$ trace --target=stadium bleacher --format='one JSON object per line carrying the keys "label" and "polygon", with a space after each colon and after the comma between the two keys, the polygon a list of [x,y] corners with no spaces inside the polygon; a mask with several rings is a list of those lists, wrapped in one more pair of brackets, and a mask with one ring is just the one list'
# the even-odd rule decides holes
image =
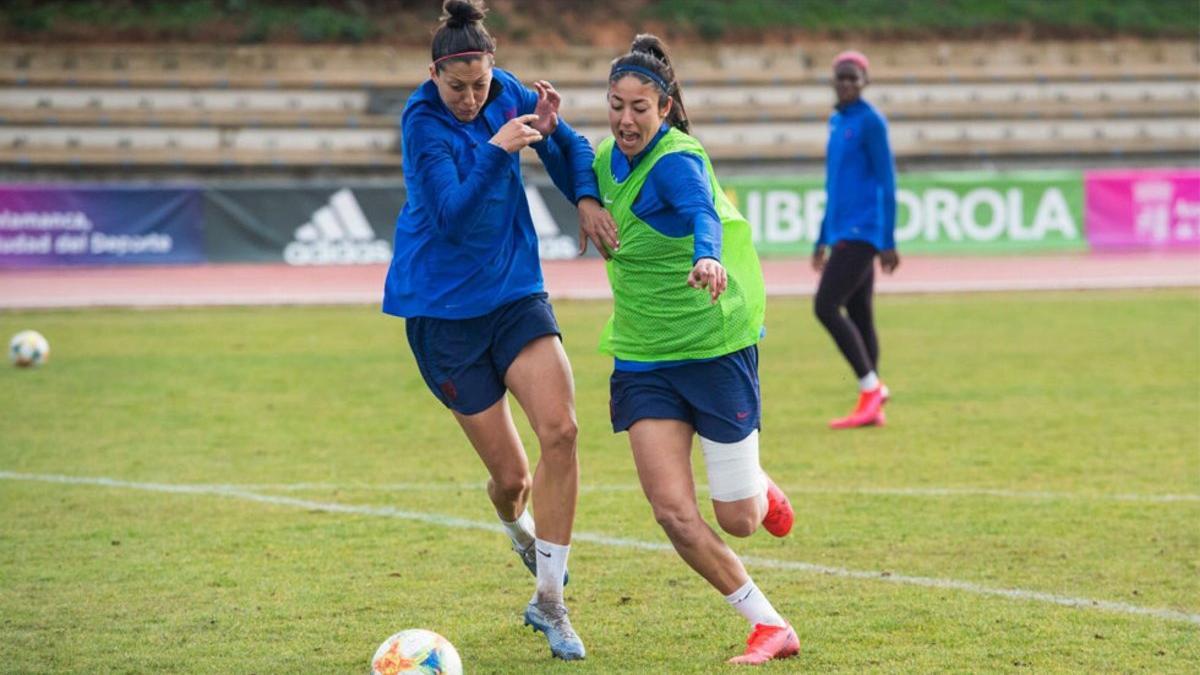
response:
{"label": "stadium bleacher", "polygon": [[[82,47],[0,46],[0,163],[10,166],[329,166],[394,168],[399,164],[397,116],[408,93],[426,77],[427,55],[381,47],[257,47],[141,46]],[[1010,156],[1195,156],[1200,149],[1200,49],[1191,41],[1124,41],[907,44],[872,45],[872,85],[867,96],[892,119],[892,141],[897,157],[1003,158]],[[695,131],[716,158],[732,162],[816,160],[823,156],[830,101],[828,62],[841,45],[819,44],[804,48],[732,47],[679,53],[678,66]],[[594,142],[607,135],[603,85],[612,53],[592,48],[550,53],[517,49],[501,52],[500,64],[524,76],[551,79],[562,92],[564,114]]]}

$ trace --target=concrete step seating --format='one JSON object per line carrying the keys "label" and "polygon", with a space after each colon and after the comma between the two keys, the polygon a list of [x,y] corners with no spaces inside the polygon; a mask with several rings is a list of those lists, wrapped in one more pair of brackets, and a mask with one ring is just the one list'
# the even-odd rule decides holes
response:
{"label": "concrete step seating", "polygon": [[[188,109],[144,110],[140,109],[50,108],[0,108],[0,125],[130,127],[303,128],[315,129],[334,128],[389,129],[399,124],[396,115],[376,115],[327,111]],[[1197,104],[1188,101],[1076,102],[1045,101],[1023,103],[1016,107],[998,103],[985,106],[977,103],[948,102],[942,103],[894,103],[881,108],[891,121],[911,120],[1030,119],[1096,119],[1142,117],[1175,118],[1200,114]],[[735,105],[708,105],[689,103],[689,117],[694,125],[714,125],[735,122],[788,122],[825,120],[831,111],[824,107],[787,104]],[[598,125],[607,123],[607,112],[600,108],[574,109],[569,113],[571,125]]]}
{"label": "concrete step seating", "polygon": [[[0,47],[0,86],[33,86],[56,85],[268,88],[326,88],[342,86],[414,87],[426,78],[429,55],[425,50],[399,50],[384,46],[344,47],[255,46],[231,47],[195,46],[107,46],[70,48],[10,45]],[[1193,41],[1154,41],[1122,40],[1102,42],[905,43],[868,45],[873,60],[872,77],[878,82],[1055,81],[1102,79],[1194,79],[1200,71],[1200,47]],[[755,48],[719,46],[708,49],[680,49],[677,55],[677,70],[685,84],[796,84],[827,81],[830,60],[845,44],[817,43],[798,47]],[[548,79],[561,86],[602,84],[616,50],[581,48],[552,52],[514,48],[500,51],[497,62],[527,79]]]}
{"label": "concrete step seating", "polygon": [[[428,54],[380,47],[135,47],[49,48],[0,45],[0,162],[28,165],[113,164],[398,166],[397,116],[410,89],[425,78]],[[873,80],[867,96],[891,119],[893,148],[899,157],[1011,156],[1049,154],[1171,153],[1176,156],[1200,153],[1200,55],[1194,43],[1124,41],[1105,43],[985,43],[872,46]],[[697,134],[715,158],[748,161],[779,159],[816,160],[823,156],[832,96],[828,81],[828,61],[840,45],[815,44],[804,48],[715,48],[708,52],[680,52],[679,71],[688,77],[683,92]],[[551,54],[527,50],[502,51],[520,76],[553,79],[564,97],[563,115],[594,142],[608,135],[604,80],[612,54],[592,49]]]}
{"label": "concrete step seating", "polygon": [[[326,91],[290,90],[153,89],[33,87],[7,90],[0,106],[0,124],[128,126],[311,127],[387,128],[396,125],[407,90],[390,97],[387,108],[374,113],[369,92],[349,89]],[[1099,82],[1062,84],[992,83],[965,85],[925,85],[881,84],[868,89],[869,98],[891,119],[1093,118],[1142,116],[1181,117],[1200,115],[1200,82]],[[683,90],[690,117],[698,124],[738,121],[787,121],[825,119],[830,113],[831,92],[827,86],[809,85],[797,87],[744,86],[701,86]],[[596,87],[563,89],[563,115],[574,124],[606,124],[605,89]]]}
{"label": "concrete step seating", "polygon": [[[327,129],[318,131],[299,129],[254,129],[176,128],[168,129],[22,126],[0,126],[0,149],[20,164],[60,164],[69,156],[72,163],[154,163],[169,155],[176,157],[171,163],[196,164],[223,163],[226,156],[266,164],[301,162],[398,165],[398,133],[391,129]],[[1188,152],[1200,148],[1200,119],[1131,118],[1120,120],[1092,120],[1018,121],[974,120],[969,122],[897,121],[890,128],[893,151],[900,157],[1048,154],[1086,155],[1143,152]],[[716,158],[750,161],[765,159],[819,159],[823,154],[827,131],[825,122],[735,123],[697,127],[694,132]],[[581,126],[578,130],[596,144],[610,133],[605,126]],[[526,153],[525,161],[537,161],[532,153]]]}

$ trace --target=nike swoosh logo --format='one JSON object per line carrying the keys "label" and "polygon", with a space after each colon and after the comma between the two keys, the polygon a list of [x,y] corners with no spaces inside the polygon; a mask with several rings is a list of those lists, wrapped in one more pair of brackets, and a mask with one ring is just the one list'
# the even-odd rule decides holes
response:
{"label": "nike swoosh logo", "polygon": [[736,417],[739,421],[744,420],[748,418],[750,414],[749,412],[737,412]]}
{"label": "nike swoosh logo", "polygon": [[544,552],[539,549],[535,549],[539,554],[545,557],[551,557],[551,553]]}
{"label": "nike swoosh logo", "polygon": [[604,197],[604,200],[603,200],[605,204],[612,204],[613,202],[612,198]]}

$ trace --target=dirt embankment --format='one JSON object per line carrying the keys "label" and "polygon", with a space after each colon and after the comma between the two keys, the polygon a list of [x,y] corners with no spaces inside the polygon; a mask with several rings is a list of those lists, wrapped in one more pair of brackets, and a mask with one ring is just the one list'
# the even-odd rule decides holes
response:
{"label": "dirt embankment", "polygon": [[[1086,14],[1072,18],[1028,8],[1026,14],[1016,13],[1005,0],[915,0],[904,3],[881,3],[876,0],[843,0],[839,3],[801,5],[795,0],[490,0],[487,26],[501,44],[553,49],[580,45],[620,50],[639,32],[654,32],[678,47],[710,44],[803,44],[809,41],[1059,39],[1088,39],[1122,37],[1190,37],[1200,22],[1200,6],[1193,0],[1156,0],[1133,12],[1125,0],[1090,0]],[[440,10],[439,0],[329,0],[318,5],[287,0],[11,0],[0,5],[0,38],[10,43],[57,44],[139,43],[254,44],[390,44],[403,47],[427,47]]]}

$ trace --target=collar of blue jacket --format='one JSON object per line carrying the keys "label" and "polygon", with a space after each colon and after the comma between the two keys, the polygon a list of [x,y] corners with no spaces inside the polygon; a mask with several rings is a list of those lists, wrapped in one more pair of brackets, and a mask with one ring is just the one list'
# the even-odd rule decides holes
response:
{"label": "collar of blue jacket", "polygon": [[834,108],[837,112],[846,113],[852,113],[864,110],[869,106],[864,99],[861,97],[850,103],[846,104],[835,104]]}

